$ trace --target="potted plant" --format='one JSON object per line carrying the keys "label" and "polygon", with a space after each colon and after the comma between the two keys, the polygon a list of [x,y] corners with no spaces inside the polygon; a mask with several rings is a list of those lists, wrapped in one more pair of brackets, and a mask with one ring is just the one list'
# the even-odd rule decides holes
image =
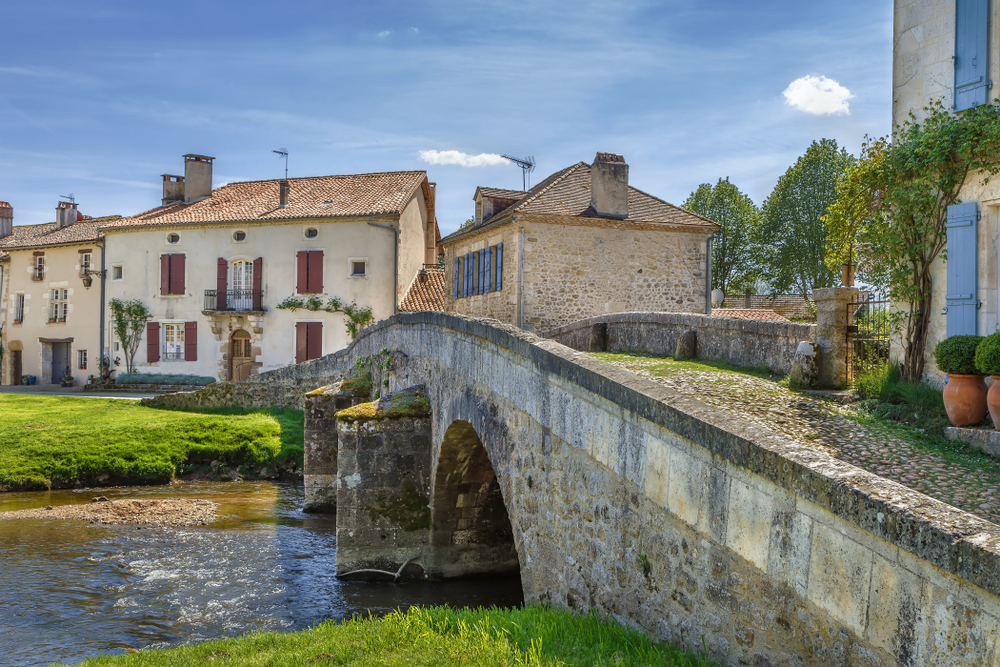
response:
{"label": "potted plant", "polygon": [[950,337],[938,343],[934,351],[935,360],[939,369],[949,375],[943,393],[945,408],[950,421],[955,426],[973,425],[982,422],[987,412],[987,388],[982,374],[976,368],[976,350],[983,338],[969,334]]}
{"label": "potted plant", "polygon": [[26,374],[22,376],[21,381],[21,385],[25,386],[29,385],[29,375]]}
{"label": "potted plant", "polygon": [[71,375],[67,373],[63,378],[61,384],[62,387],[70,387],[74,386],[75,378]]}
{"label": "potted plant", "polygon": [[1000,378],[1000,331],[984,338],[978,345],[975,356],[975,361],[978,372],[991,375],[993,382],[989,389],[987,396],[987,405],[995,428],[1000,429]]}

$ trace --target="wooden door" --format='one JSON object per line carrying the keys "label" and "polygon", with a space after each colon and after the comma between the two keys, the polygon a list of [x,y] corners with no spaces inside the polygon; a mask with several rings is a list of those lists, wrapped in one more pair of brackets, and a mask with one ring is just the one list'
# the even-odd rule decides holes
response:
{"label": "wooden door", "polygon": [[52,343],[52,365],[51,384],[60,384],[65,376],[70,370],[69,366],[70,362],[70,343]]}
{"label": "wooden door", "polygon": [[230,376],[231,380],[236,381],[246,379],[251,373],[253,365],[252,345],[249,334],[243,331],[238,331],[233,334],[231,341],[230,362]]}
{"label": "wooden door", "polygon": [[11,384],[14,385],[20,384],[23,373],[22,358],[22,350],[15,350],[11,352],[12,356],[12,367]]}

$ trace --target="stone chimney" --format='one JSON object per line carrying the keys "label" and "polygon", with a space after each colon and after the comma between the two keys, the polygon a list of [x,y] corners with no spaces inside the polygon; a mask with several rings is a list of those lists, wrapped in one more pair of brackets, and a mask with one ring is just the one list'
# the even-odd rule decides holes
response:
{"label": "stone chimney", "polygon": [[13,234],[13,208],[8,202],[0,201],[0,239],[8,237]]}
{"label": "stone chimney", "polygon": [[190,202],[212,196],[212,174],[214,157],[192,154],[187,154],[183,156],[185,160],[184,189],[184,202]]}
{"label": "stone chimney", "polygon": [[284,208],[288,205],[289,192],[290,188],[289,183],[287,179],[281,179],[279,185],[280,189],[279,196],[279,208]]}
{"label": "stone chimney", "polygon": [[79,220],[77,208],[77,204],[72,202],[60,201],[56,208],[56,228],[62,228],[67,227],[73,224]]}
{"label": "stone chimney", "polygon": [[598,152],[591,168],[591,191],[592,197],[591,206],[601,217],[616,218],[628,218],[628,166],[622,155]]}
{"label": "stone chimney", "polygon": [[184,201],[184,184],[185,180],[183,176],[164,174],[162,175],[163,183],[163,190],[162,205],[166,205]]}

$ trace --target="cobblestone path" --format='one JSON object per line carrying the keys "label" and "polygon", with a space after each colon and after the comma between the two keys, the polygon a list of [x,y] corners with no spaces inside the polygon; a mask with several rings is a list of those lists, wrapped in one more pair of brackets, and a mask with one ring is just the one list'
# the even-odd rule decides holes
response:
{"label": "cobblestone path", "polygon": [[847,416],[853,408],[837,404],[829,400],[788,390],[771,380],[723,370],[692,370],[687,366],[674,370],[669,368],[670,360],[598,354],[597,357],[689,396],[737,415],[749,421],[786,436],[801,444],[817,448],[836,458],[897,482],[1000,525],[1000,460],[992,471],[972,463],[948,462],[935,450],[895,437],[886,426],[862,424]]}

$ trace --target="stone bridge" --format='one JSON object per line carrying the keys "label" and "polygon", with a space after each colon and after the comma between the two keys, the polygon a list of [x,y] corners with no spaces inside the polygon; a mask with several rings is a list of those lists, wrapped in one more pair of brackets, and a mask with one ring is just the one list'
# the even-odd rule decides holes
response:
{"label": "stone bridge", "polygon": [[[525,600],[599,612],[690,648],[705,646],[725,665],[1000,665],[1000,527],[731,416],[570,348],[496,323],[432,313],[398,314],[367,329],[350,348],[311,363],[254,378],[257,388],[227,390],[233,395],[264,396],[360,376],[307,395],[307,492],[314,507],[337,502],[338,571],[372,568],[432,579],[520,570]],[[374,370],[372,384],[390,399],[362,405],[367,387],[358,366]]]}

